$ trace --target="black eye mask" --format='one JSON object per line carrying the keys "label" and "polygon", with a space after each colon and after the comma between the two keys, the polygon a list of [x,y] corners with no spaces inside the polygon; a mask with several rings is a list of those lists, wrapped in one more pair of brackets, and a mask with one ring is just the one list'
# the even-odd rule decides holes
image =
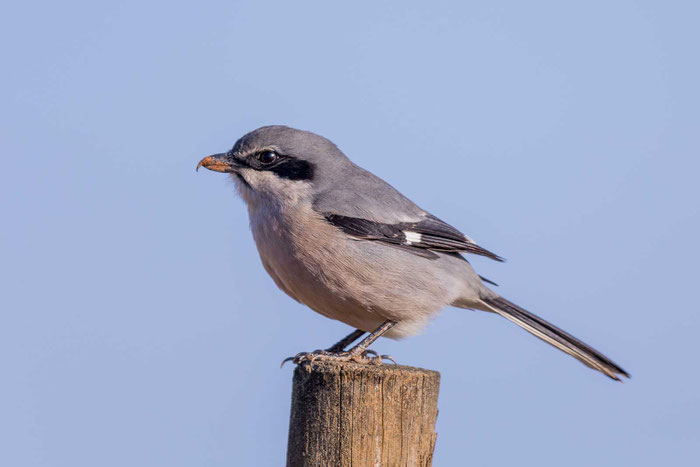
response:
{"label": "black eye mask", "polygon": [[312,180],[314,176],[314,166],[310,162],[293,157],[279,154],[272,151],[264,151],[248,157],[245,163],[248,167],[261,171],[269,171],[275,173],[281,178],[292,180]]}

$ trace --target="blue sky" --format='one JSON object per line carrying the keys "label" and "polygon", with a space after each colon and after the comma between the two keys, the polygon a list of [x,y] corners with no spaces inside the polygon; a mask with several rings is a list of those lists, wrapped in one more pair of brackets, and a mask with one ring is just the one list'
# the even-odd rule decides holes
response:
{"label": "blue sky", "polygon": [[479,272],[501,284],[499,292],[599,348],[632,373],[631,381],[617,385],[496,316],[448,308],[421,336],[400,342],[380,340],[373,348],[402,362],[442,372],[436,465],[690,465],[700,441],[700,397],[696,343],[700,327],[696,294],[698,274],[700,117],[697,6],[694,2],[279,2],[65,2],[17,2],[3,6],[0,31],[4,71],[0,76],[2,171],[0,175],[1,250],[0,401],[0,464],[18,466],[281,465],[285,454],[292,368],[277,368],[284,356],[329,345],[350,330],[317,315],[278,291],[259,263],[243,205],[223,175],[193,170],[200,157],[225,150],[242,134],[264,124],[285,124],[327,135],[356,162],[386,179],[422,206],[509,260],[504,265],[473,258]]}

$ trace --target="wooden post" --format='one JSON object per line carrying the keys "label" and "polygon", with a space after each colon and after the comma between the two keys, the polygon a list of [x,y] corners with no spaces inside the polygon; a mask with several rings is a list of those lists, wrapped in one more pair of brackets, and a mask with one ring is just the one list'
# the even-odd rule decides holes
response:
{"label": "wooden post", "polygon": [[389,364],[375,365],[351,363],[321,363],[298,365],[294,373],[287,459],[287,466],[427,466],[431,465],[437,435],[435,429],[440,376],[438,372],[417,368]]}

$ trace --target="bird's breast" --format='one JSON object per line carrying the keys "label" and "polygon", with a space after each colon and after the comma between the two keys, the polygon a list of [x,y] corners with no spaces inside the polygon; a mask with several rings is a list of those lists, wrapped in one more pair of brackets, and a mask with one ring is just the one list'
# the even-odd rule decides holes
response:
{"label": "bird's breast", "polygon": [[311,280],[317,275],[312,257],[317,250],[304,244],[304,231],[310,230],[309,219],[311,214],[300,209],[296,212],[291,212],[272,206],[262,205],[250,211],[251,229],[263,264],[267,271],[281,288],[295,299],[306,302],[303,298]]}

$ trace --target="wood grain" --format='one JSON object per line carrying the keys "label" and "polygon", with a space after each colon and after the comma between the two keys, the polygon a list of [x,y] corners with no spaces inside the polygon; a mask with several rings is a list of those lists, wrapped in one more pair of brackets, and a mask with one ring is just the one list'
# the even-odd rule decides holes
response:
{"label": "wood grain", "polygon": [[287,466],[428,466],[432,464],[432,457],[437,435],[435,431],[440,376],[438,372],[417,368],[386,364],[378,365],[322,362],[297,366],[294,374],[287,458]]}

